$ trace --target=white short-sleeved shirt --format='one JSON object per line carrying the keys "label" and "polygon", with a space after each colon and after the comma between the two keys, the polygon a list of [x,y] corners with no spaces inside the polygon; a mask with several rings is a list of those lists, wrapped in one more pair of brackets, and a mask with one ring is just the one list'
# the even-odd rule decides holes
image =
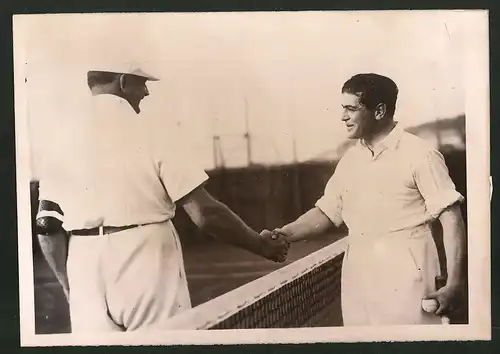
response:
{"label": "white short-sleeved shirt", "polygon": [[190,156],[182,141],[176,141],[176,134],[169,131],[159,118],[148,117],[141,113],[137,115],[127,101],[113,95],[103,95],[91,96],[90,91],[86,102],[88,106],[84,113],[76,111],[73,117],[65,117],[64,129],[53,129],[57,133],[46,142],[50,145],[49,163],[45,164],[40,180],[40,199],[46,199],[59,203],[64,213],[64,229],[71,230],[104,226],[122,226],[134,224],[145,224],[165,221],[171,219],[175,214],[175,202],[186,195],[206,181],[208,177],[203,168]]}
{"label": "white short-sleeved shirt", "polygon": [[338,226],[345,222],[351,234],[378,232],[383,233],[409,229],[426,223],[438,217],[444,209],[457,202],[462,202],[464,198],[457,192],[442,155],[425,141],[405,131],[397,124],[388,136],[375,147],[373,153],[361,140],[347,152],[339,162],[333,175],[327,184],[324,194],[315,205],[321,210]]}

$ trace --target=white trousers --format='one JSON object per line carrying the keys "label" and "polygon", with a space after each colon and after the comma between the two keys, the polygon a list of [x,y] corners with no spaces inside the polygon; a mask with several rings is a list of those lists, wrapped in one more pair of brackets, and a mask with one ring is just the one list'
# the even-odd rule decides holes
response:
{"label": "white trousers", "polygon": [[424,296],[435,290],[435,277],[440,274],[439,260],[435,243],[428,225],[424,225],[411,230],[406,230],[388,234],[357,234],[350,236],[349,245],[344,256],[342,272],[341,293],[342,311],[344,326],[387,325],[440,324],[441,320],[438,316],[424,312],[421,307],[421,301]]}
{"label": "white trousers", "polygon": [[180,242],[173,224],[168,222],[143,226],[107,235],[97,236],[70,236],[67,270],[70,289],[70,312],[72,332],[121,331],[127,331],[152,328],[161,329],[162,324],[172,316],[191,307]]}

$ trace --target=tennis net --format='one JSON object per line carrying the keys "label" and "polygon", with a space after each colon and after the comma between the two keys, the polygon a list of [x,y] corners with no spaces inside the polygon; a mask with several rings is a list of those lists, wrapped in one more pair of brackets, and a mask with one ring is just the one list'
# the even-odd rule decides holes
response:
{"label": "tennis net", "polygon": [[347,243],[346,237],[307,256],[229,292],[171,318],[166,329],[176,330],[219,329],[287,328],[330,326],[332,311],[339,312],[340,284],[340,275],[343,256]]}

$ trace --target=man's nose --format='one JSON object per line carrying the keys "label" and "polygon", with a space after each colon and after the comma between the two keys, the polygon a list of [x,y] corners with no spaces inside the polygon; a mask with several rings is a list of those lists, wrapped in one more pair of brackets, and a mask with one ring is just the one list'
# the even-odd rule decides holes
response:
{"label": "man's nose", "polygon": [[146,85],[145,88],[144,95],[147,96],[149,95],[149,91]]}
{"label": "man's nose", "polygon": [[342,121],[345,122],[349,120],[350,119],[348,114],[345,112],[343,112],[341,118]]}

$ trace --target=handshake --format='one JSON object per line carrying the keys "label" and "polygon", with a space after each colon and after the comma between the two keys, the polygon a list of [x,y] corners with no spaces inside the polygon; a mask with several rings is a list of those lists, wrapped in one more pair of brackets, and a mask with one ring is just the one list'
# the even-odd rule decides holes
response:
{"label": "handshake", "polygon": [[284,262],[287,258],[288,252],[290,245],[289,236],[281,229],[275,229],[272,231],[265,229],[260,232],[260,250],[259,254],[265,258],[280,263]]}

